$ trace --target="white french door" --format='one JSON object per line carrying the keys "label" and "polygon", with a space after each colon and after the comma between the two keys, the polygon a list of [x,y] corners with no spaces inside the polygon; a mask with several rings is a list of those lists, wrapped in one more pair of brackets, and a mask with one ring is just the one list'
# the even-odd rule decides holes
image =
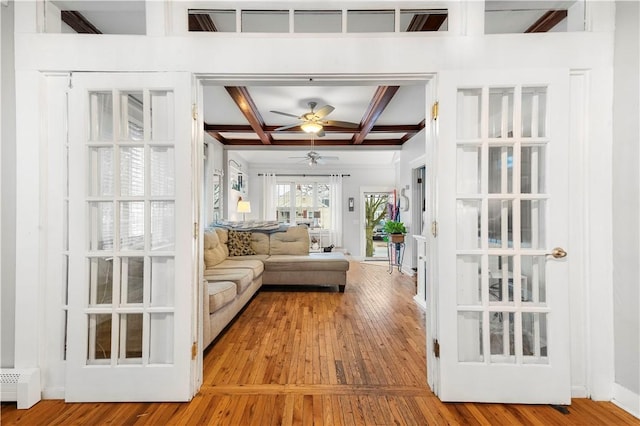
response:
{"label": "white french door", "polygon": [[193,277],[192,267],[193,244],[191,149],[192,142],[190,88],[190,76],[185,73],[106,74],[98,73],[74,73],[69,98],[69,306],[65,397],[67,401],[185,401],[191,398],[191,349],[194,338],[192,322]]}
{"label": "white french door", "polygon": [[570,404],[570,367],[568,265],[564,250],[568,241],[568,172],[569,75],[567,70],[506,71],[492,70],[460,73],[442,73],[439,86],[440,104],[438,159],[438,257],[437,274],[439,366],[439,382],[434,388],[443,401]]}

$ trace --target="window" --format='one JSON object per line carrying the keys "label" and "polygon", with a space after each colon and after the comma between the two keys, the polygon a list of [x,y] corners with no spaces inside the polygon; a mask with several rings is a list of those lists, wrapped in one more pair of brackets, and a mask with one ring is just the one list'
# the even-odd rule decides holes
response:
{"label": "window", "polygon": [[330,184],[321,182],[310,182],[294,181],[292,182],[279,182],[277,185],[277,200],[276,204],[278,222],[283,223],[307,224],[310,228],[331,229],[333,226],[331,214]]}

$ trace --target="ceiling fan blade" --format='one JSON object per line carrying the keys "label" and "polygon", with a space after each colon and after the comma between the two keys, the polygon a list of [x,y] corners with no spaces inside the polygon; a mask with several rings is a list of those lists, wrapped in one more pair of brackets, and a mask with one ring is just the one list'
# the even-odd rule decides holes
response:
{"label": "ceiling fan blade", "polygon": [[335,120],[327,120],[327,121],[322,124],[324,124],[330,126],[340,127],[357,129],[360,125],[356,123],[343,121]]}
{"label": "ceiling fan blade", "polygon": [[293,124],[280,127],[277,128],[273,130],[275,131],[280,131],[285,130],[296,127],[300,126],[300,123],[296,123],[298,124]]}
{"label": "ceiling fan blade", "polygon": [[314,112],[315,116],[319,119],[323,118],[329,114],[336,109],[332,106],[330,105],[326,105],[315,111]]}
{"label": "ceiling fan blade", "polygon": [[320,156],[319,159],[328,160],[339,160],[339,157],[335,156]]}
{"label": "ceiling fan blade", "polygon": [[269,112],[274,113],[287,116],[296,118],[300,118],[299,116],[292,114],[284,112],[271,110],[271,111]]}

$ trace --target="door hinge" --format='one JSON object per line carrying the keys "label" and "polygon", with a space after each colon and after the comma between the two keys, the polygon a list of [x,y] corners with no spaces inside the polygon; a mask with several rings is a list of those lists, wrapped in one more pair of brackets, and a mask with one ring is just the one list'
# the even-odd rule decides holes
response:
{"label": "door hinge", "polygon": [[435,102],[432,107],[431,113],[432,117],[433,120],[437,120],[439,115],[439,102]]}
{"label": "door hinge", "polygon": [[431,230],[433,237],[437,237],[438,233],[438,225],[437,221],[433,221],[432,223]]}
{"label": "door hinge", "polygon": [[198,237],[199,231],[198,223],[196,222],[194,222],[193,234],[193,238],[196,239]]}
{"label": "door hinge", "polygon": [[192,118],[193,120],[197,120],[198,116],[198,112],[197,107],[194,103],[192,106]]}
{"label": "door hinge", "polygon": [[191,351],[191,358],[192,360],[196,359],[197,355],[197,342],[193,342],[192,344]]}
{"label": "door hinge", "polygon": [[435,358],[439,358],[440,356],[440,348],[439,343],[437,339],[433,339],[433,351]]}

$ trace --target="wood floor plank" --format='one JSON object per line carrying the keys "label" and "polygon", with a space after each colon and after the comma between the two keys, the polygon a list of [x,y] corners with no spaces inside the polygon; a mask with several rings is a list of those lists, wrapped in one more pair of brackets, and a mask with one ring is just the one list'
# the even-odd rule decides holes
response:
{"label": "wood floor plank", "polygon": [[42,401],[29,410],[17,410],[14,403],[2,403],[1,425],[184,425],[209,424],[235,426],[260,425],[426,425],[545,425],[640,425],[640,421],[611,403],[575,398],[566,415],[546,405],[443,403],[426,386],[425,314],[413,301],[415,284],[412,277],[375,265],[351,262],[345,294],[331,289],[295,289],[263,288],[204,354],[203,386],[190,403],[114,403],[68,404],[55,400]]}

